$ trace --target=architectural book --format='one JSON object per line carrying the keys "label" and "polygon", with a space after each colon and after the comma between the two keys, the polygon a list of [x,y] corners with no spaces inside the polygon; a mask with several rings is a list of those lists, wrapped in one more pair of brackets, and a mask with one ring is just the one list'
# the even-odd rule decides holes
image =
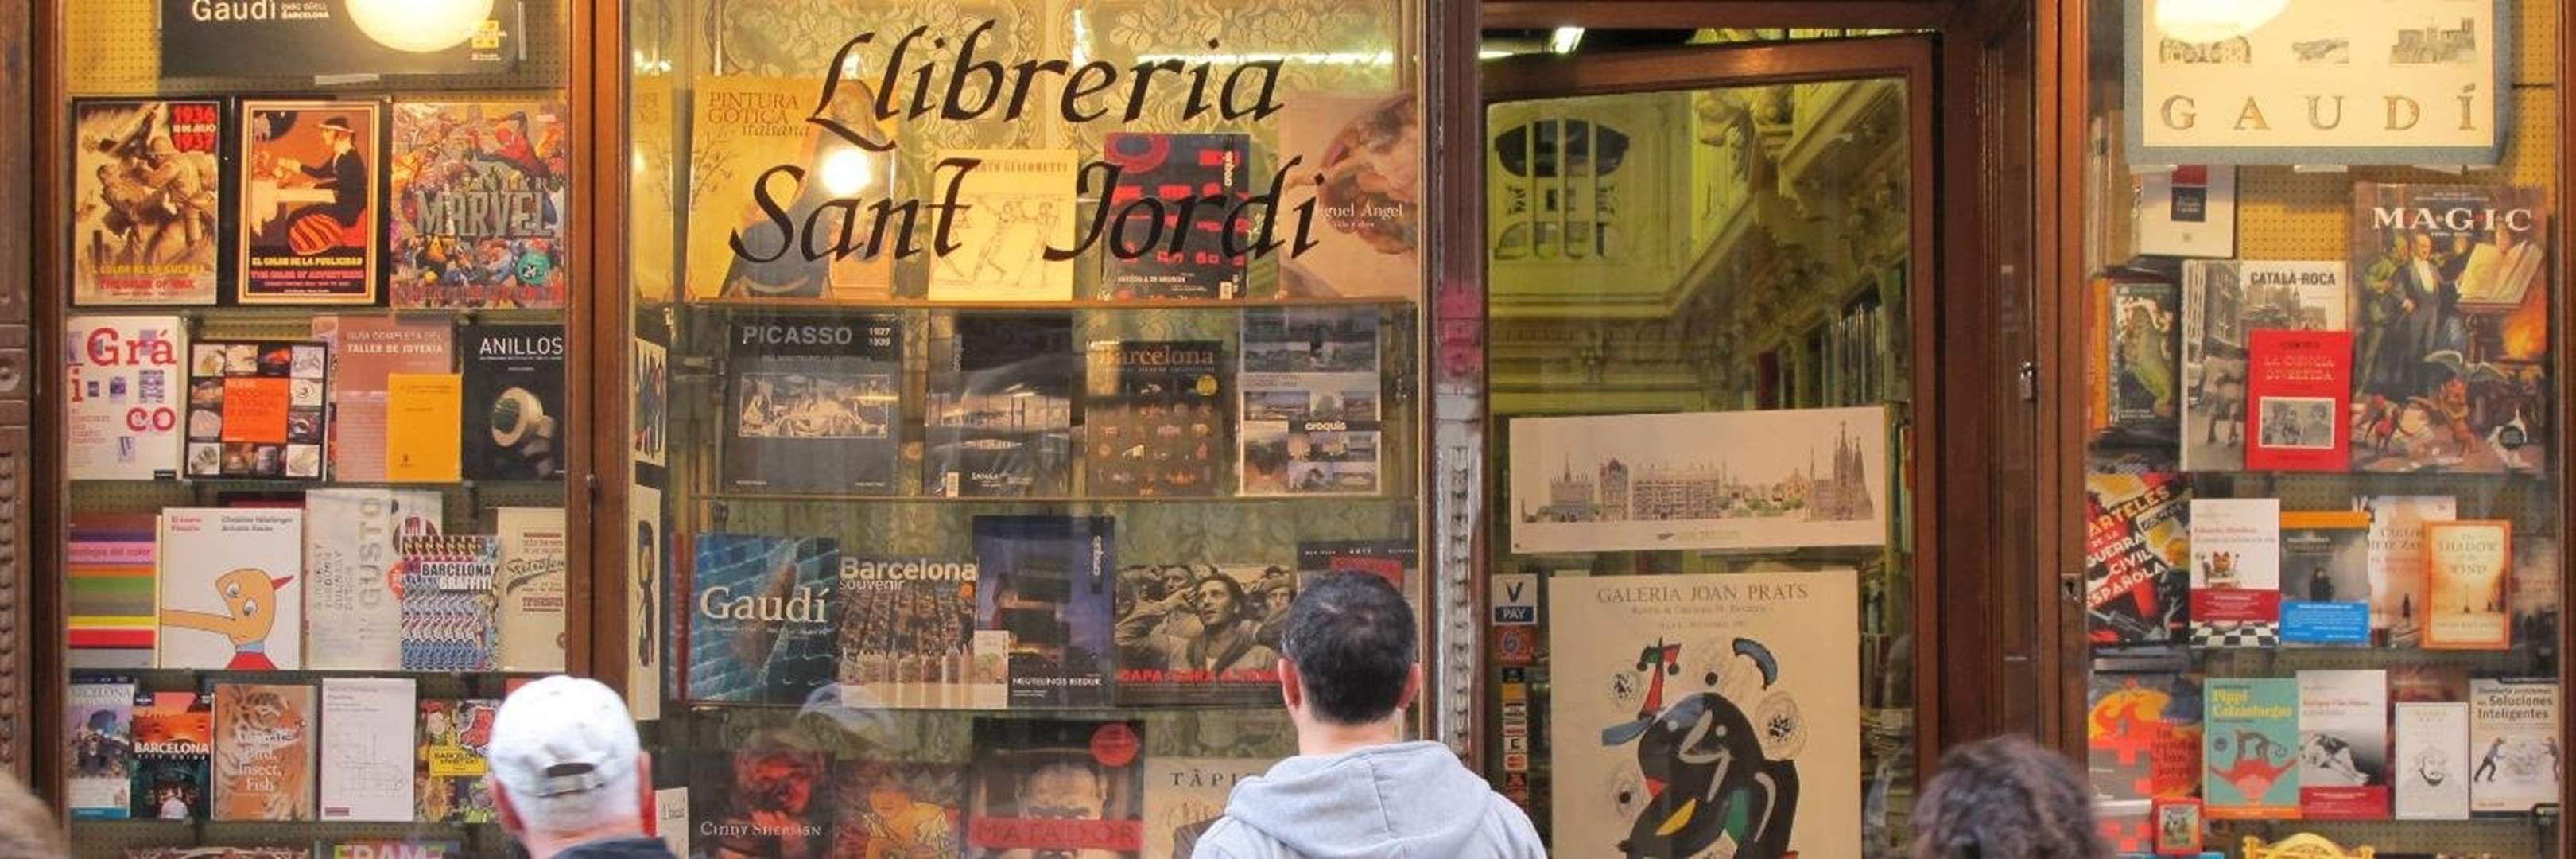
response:
{"label": "architectural book", "polygon": [[1074,346],[1073,316],[1063,313],[1010,314],[963,313],[934,319],[933,367],[929,375],[924,448],[924,494],[941,497],[1062,497],[1071,493],[1073,395],[1081,384],[1082,358]]}
{"label": "architectural book", "polygon": [[1256,218],[1232,216],[1248,197],[1251,184],[1249,136],[1237,133],[1109,132],[1102,140],[1102,159],[1119,170],[1106,205],[1110,219],[1100,227],[1105,237],[1102,280],[1105,297],[1113,299],[1232,299],[1244,297],[1248,285],[1246,261]]}
{"label": "architectural book", "polygon": [[1013,709],[1108,706],[1114,658],[1112,637],[1115,560],[1114,520],[1106,517],[978,516],[973,522],[973,545],[980,574],[977,613],[991,627],[1009,635],[1009,704]]}
{"label": "architectural book", "polygon": [[409,739],[415,716],[416,686],[411,678],[323,678],[320,690],[319,819],[327,821],[412,821],[415,809],[414,750]]}
{"label": "architectural book", "polygon": [[698,534],[693,538],[694,562],[689,568],[687,613],[681,632],[684,659],[679,697],[685,700],[806,705],[819,695],[834,696],[839,662],[839,622],[840,554],[835,540],[809,537],[773,537],[727,534]]}
{"label": "architectural book", "polygon": [[1083,440],[1087,497],[1200,497],[1220,494],[1224,488],[1219,482],[1232,453],[1229,385],[1222,359],[1222,343],[1215,341],[1099,341],[1088,345]]}

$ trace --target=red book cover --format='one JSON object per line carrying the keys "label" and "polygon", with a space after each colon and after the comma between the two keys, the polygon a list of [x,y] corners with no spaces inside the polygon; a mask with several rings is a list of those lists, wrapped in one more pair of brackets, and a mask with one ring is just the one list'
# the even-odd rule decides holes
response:
{"label": "red book cover", "polygon": [[2250,335],[2249,397],[2253,403],[2246,467],[2258,471],[2347,471],[2350,436],[2347,417],[2351,384],[2352,334],[2340,331],[2255,330]]}

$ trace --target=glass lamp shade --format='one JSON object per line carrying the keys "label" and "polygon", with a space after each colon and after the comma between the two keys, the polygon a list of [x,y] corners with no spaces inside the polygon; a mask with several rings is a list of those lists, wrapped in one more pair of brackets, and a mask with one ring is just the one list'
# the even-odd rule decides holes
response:
{"label": "glass lamp shade", "polygon": [[2285,11],[2290,0],[2160,0],[2155,4],[2154,22],[2159,31],[2168,37],[2188,43],[2216,42],[2247,35],[2272,21]]}
{"label": "glass lamp shade", "polygon": [[447,50],[471,38],[491,16],[495,0],[348,0],[348,14],[361,31],[372,40],[395,50],[413,53],[429,53]]}

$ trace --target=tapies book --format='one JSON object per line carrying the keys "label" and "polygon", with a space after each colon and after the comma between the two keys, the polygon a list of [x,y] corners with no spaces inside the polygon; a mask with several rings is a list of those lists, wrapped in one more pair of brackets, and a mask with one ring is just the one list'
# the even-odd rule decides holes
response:
{"label": "tapies book", "polygon": [[216,303],[219,263],[225,250],[224,229],[230,219],[222,153],[231,131],[223,102],[211,99],[147,100],[79,99],[72,103],[72,210],[69,245],[72,305],[82,307],[121,305],[210,305]]}
{"label": "tapies book", "polygon": [[805,704],[819,692],[832,693],[839,660],[838,599],[841,560],[836,541],[822,538],[699,533],[694,539],[695,556],[689,572],[689,602],[684,631],[686,660],[681,695],[685,700]]}
{"label": "tapies book", "polygon": [[384,196],[377,182],[382,169],[384,105],[376,101],[245,101],[240,104],[242,141],[237,296],[241,304],[307,304],[374,305],[379,303],[379,255],[383,246]]}
{"label": "tapies book", "polygon": [[392,107],[389,194],[388,282],[393,306],[400,308],[511,309],[563,307],[569,275],[564,264],[572,137],[562,103],[532,101],[462,102],[404,102]]}
{"label": "tapies book", "polygon": [[1009,700],[1011,707],[1092,707],[1108,705],[1113,667],[1112,630],[1115,560],[1114,522],[1106,517],[977,516],[972,539],[981,576],[977,596],[980,627],[1005,631],[1009,637]]}
{"label": "tapies book", "polygon": [[326,392],[330,374],[327,344],[315,341],[196,340],[189,345],[188,400],[184,476],[195,478],[323,479],[326,456]]}
{"label": "tapies book", "polygon": [[881,495],[896,494],[901,415],[903,328],[898,316],[738,316],[728,325],[727,338],[734,371],[727,375],[730,407],[725,427],[722,471],[726,484],[736,490]]}
{"label": "tapies book", "polygon": [[1186,859],[1194,854],[1196,844],[1223,815],[1233,787],[1245,779],[1260,776],[1279,761],[1266,759],[1189,758],[1149,755],[1146,761],[1143,812],[1144,837],[1142,854],[1147,859]]}

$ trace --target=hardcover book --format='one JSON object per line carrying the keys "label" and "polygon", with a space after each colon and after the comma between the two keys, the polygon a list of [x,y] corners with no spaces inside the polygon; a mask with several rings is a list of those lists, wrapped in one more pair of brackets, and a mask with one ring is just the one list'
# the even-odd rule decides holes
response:
{"label": "hardcover book", "polygon": [[330,377],[327,345],[310,341],[200,341],[190,343],[186,430],[185,476],[321,480],[326,457],[325,392]]}
{"label": "hardcover book", "polygon": [[411,821],[414,816],[414,751],[406,740],[412,728],[416,704],[415,682],[406,678],[323,678],[321,682],[321,718],[319,819],[327,821]]}
{"label": "hardcover book", "polygon": [[2352,268],[2359,280],[2353,291],[2352,383],[2355,425],[2361,427],[2351,452],[2353,469],[2372,472],[2546,473],[2544,427],[2553,409],[2549,364],[2551,308],[2546,276],[2551,214],[2545,189],[2514,186],[2361,184],[2354,185]]}
{"label": "hardcover book", "polygon": [[2367,539],[2370,523],[2367,511],[2333,512],[2295,511],[2280,514],[2280,569],[2284,599],[2281,606],[2282,640],[2284,644],[2366,646],[2370,639]]}
{"label": "hardcover book", "polygon": [[378,266],[382,246],[383,200],[375,183],[382,167],[383,104],[373,101],[242,101],[243,116],[237,297],[241,304],[302,304],[379,305]]}
{"label": "hardcover book", "polygon": [[929,265],[927,296],[932,301],[1061,301],[1073,298],[1074,266],[1072,259],[1048,260],[1047,249],[1075,248],[1079,155],[1071,150],[996,149],[943,151],[933,179],[935,185],[949,190],[964,208],[950,215],[952,246],[945,254],[934,254]]}
{"label": "hardcover book", "polygon": [[2515,561],[2509,576],[2509,602],[2513,619],[2513,640],[2529,643],[2546,658],[2555,657],[2559,629],[2562,580],[2558,537],[2525,536],[2514,541],[2512,551]]}
{"label": "hardcover book", "polygon": [[733,420],[727,424],[723,464],[726,483],[736,490],[877,495],[896,494],[900,440],[903,340],[902,320],[891,315],[851,317],[738,316],[727,331],[733,371],[727,375]]}
{"label": "hardcover book", "polygon": [[495,661],[497,670],[516,672],[561,672],[566,666],[567,571],[569,535],[563,508],[498,507],[496,511],[500,558],[497,621],[499,640]]}
{"label": "hardcover book", "polygon": [[1299,587],[1298,577],[1284,563],[1236,565],[1147,564],[1122,568],[1118,575],[1114,640],[1118,648],[1116,700],[1121,707],[1217,704],[1256,707],[1279,703],[1278,645],[1285,632],[1287,610]]}
{"label": "hardcover book", "polygon": [[497,820],[496,806],[485,779],[488,769],[486,755],[499,702],[495,700],[422,699],[419,703],[415,780],[419,821],[434,823],[488,823]]}
{"label": "hardcover book", "polygon": [[2298,672],[2300,751],[2300,817],[2310,820],[2382,820],[2390,816],[2391,800],[2387,675],[2382,670],[2308,670]]}
{"label": "hardcover book", "polygon": [[2296,679],[2210,678],[2205,685],[2206,707],[2203,793],[2207,815],[2214,819],[2297,819],[2301,782],[2298,727],[2300,711],[2299,685]]}
{"label": "hardcover book", "polygon": [[570,139],[563,104],[551,102],[505,101],[501,102],[401,102],[392,107],[388,206],[391,222],[387,252],[391,301],[396,308],[562,308],[567,284],[564,249],[571,166]]}
{"label": "hardcover book", "polygon": [[1379,492],[1381,389],[1377,310],[1369,308],[1251,308],[1244,312],[1241,332],[1238,482],[1242,495],[1367,495]]}
{"label": "hardcover book", "polygon": [[436,534],[441,527],[443,498],[437,491],[333,488],[307,491],[304,552],[307,667],[324,670],[394,670],[402,667],[403,598],[396,577],[401,568],[400,542],[408,537]]}
{"label": "hardcover book", "polygon": [[2192,578],[2189,567],[2196,531],[2187,515],[2206,502],[2192,501],[2184,476],[2164,472],[2133,475],[2087,474],[2086,591],[2089,641],[2096,647],[2171,643],[2181,638],[2185,628],[2186,593]]}
{"label": "hardcover book", "polygon": [[2472,813],[2523,813],[2558,801],[2562,774],[2562,757],[2557,739],[2560,733],[2559,688],[2555,683],[2480,679],[2472,681],[2470,703],[2470,753],[2474,756],[2469,779]]}
{"label": "hardcover book", "polygon": [[2118,279],[2108,283],[2106,301],[2108,352],[2102,357],[2108,370],[2104,429],[2111,433],[2143,438],[2170,439],[2178,435],[2180,409],[2179,364],[2177,359],[2179,310],[2176,286],[2167,282]]}
{"label": "hardcover book", "polygon": [[[847,76],[832,82],[827,103],[817,106],[816,93],[826,91],[824,79],[712,75],[696,77],[688,181],[693,209],[707,216],[689,218],[687,287],[689,299],[780,298],[879,300],[891,297],[892,265],[903,233],[900,221],[876,219],[853,201],[886,199],[896,185],[896,160],[889,151],[865,148],[840,135],[846,131],[884,148],[894,145],[894,130],[873,112],[880,101],[869,85]],[[830,130],[812,120],[835,122],[840,128]],[[921,233],[927,236],[929,217],[923,216]]]}
{"label": "hardcover book", "polygon": [[2200,682],[2191,676],[2170,673],[2120,674],[2093,674],[2086,722],[2088,747],[2087,770],[2097,804],[2112,812],[2141,812],[2154,800],[2197,796],[2201,788],[2203,743],[2203,706]]}
{"label": "hardcover book", "polygon": [[2244,323],[2246,295],[2239,266],[2224,262],[2194,260],[2183,263],[2181,338],[2183,379],[2182,464],[2185,471],[2235,471],[2244,468],[2248,350],[2247,328]]}
{"label": "hardcover book", "polygon": [[862,758],[841,760],[834,766],[832,791],[839,804],[833,815],[837,829],[832,840],[840,856],[921,857],[961,855],[964,847],[967,783],[964,765],[952,763],[929,763]]}
{"label": "hardcover book", "polygon": [[362,839],[351,839],[329,844],[327,855],[332,859],[449,859],[465,856],[463,843],[457,841]]}
{"label": "hardcover book", "polygon": [[153,667],[157,633],[156,580],[157,514],[148,513],[70,513],[64,571],[69,667],[76,669],[136,669]]}
{"label": "hardcover book", "polygon": [[2184,257],[2223,258],[2236,256],[2236,168],[2232,166],[2182,165],[2169,170],[2137,176],[2137,197],[2134,214],[2137,254]]}
{"label": "hardcover book", "polygon": [[1104,137],[1102,159],[1119,170],[1105,209],[1114,213],[1099,228],[1106,238],[1102,288],[1111,299],[1231,299],[1243,297],[1247,286],[1246,259],[1255,219],[1232,216],[1248,197],[1250,138],[1240,133],[1176,134],[1145,132],[1110,132]]}
{"label": "hardcover book", "polygon": [[2256,329],[2250,332],[2251,354],[2248,387],[2250,424],[2246,466],[2257,471],[2345,471],[2349,468],[2351,432],[2346,420],[2350,393],[2352,336],[2349,332]]}
{"label": "hardcover book", "polygon": [[499,565],[500,539],[490,535],[448,535],[403,536],[397,545],[400,558],[400,665],[406,671],[469,672],[492,670],[498,635],[495,581]]}
{"label": "hardcover book", "polygon": [[71,104],[73,204],[69,240],[72,305],[79,307],[118,305],[210,305],[216,303],[227,186],[223,177],[222,148],[229,132],[222,102],[210,99],[168,100],[78,99]]}
{"label": "hardcover book", "polygon": [[1009,636],[1009,702],[1011,707],[1100,707],[1110,702],[1114,552],[1114,523],[1108,518],[978,516],[974,519],[973,543],[981,578],[977,592],[980,627],[1006,631]]}
{"label": "hardcover book", "polygon": [[136,696],[133,713],[134,775],[132,782],[132,818],[172,821],[208,819],[208,795],[213,733],[210,699],[198,692],[147,692]]}
{"label": "hardcover book", "polygon": [[694,538],[695,557],[690,569],[689,610],[683,631],[686,662],[680,698],[691,701],[751,702],[804,705],[819,693],[831,693],[839,661],[839,618],[835,615],[841,560],[836,541],[822,538],[790,538],[701,533]]}
{"label": "hardcover book", "polygon": [[698,755],[689,762],[690,807],[697,816],[691,841],[696,855],[704,857],[776,857],[792,859],[855,855],[836,849],[833,841],[840,828],[833,817],[840,802],[833,792],[832,756],[825,752],[789,747],[787,743],[762,741],[760,747],[730,752]]}
{"label": "hardcover book", "polygon": [[545,480],[561,478],[568,413],[565,396],[565,328],[557,325],[467,324],[459,337],[463,375],[464,477],[473,480]]}
{"label": "hardcover book", "polygon": [[2245,330],[2316,331],[2349,331],[2347,265],[2339,261],[2228,261],[2215,264],[2235,267],[2243,292],[2241,312]]}
{"label": "hardcover book", "polygon": [[1221,358],[1222,344],[1216,341],[1100,341],[1089,344],[1084,421],[1086,493],[1088,497],[1200,497],[1220,494],[1219,480],[1232,448],[1226,409],[1229,399]]}
{"label": "hardcover book", "polygon": [[66,686],[65,725],[68,733],[63,806],[72,819],[123,819],[130,816],[134,748],[133,719],[137,685],[127,681],[97,682],[72,682]]}
{"label": "hardcover book", "polygon": [[2424,527],[2427,522],[2456,520],[2458,499],[2450,496],[2374,496],[2359,500],[2359,506],[2372,518],[2368,538],[2368,562],[2374,642],[2389,647],[2410,648],[2419,646],[2427,605]]}
{"label": "hardcover book", "polygon": [[462,432],[460,424],[464,381],[459,374],[441,372],[421,374],[398,373],[387,376],[389,430],[385,436],[384,463],[386,479],[393,482],[454,483],[462,474]]}
{"label": "hardcover book", "polygon": [[162,510],[158,541],[159,577],[157,668],[216,669],[251,671],[293,670],[302,667],[303,588],[299,587],[305,511],[273,508],[171,508]]}
{"label": "hardcover book", "polygon": [[[1286,95],[1279,120],[1278,170],[1284,171],[1286,188],[1281,212],[1297,212],[1311,203],[1315,221],[1302,252],[1291,243],[1280,267],[1280,292],[1283,297],[1392,297],[1419,302],[1422,293],[1421,224],[1423,134],[1413,92],[1361,94],[1305,92]],[[1296,242],[1298,235],[1273,235],[1272,240]]]}
{"label": "hardcover book", "polygon": [[1298,558],[1297,569],[1302,576],[1319,573],[1362,572],[1380,576],[1412,598],[1415,594],[1411,572],[1416,568],[1417,554],[1413,541],[1406,539],[1387,540],[1330,540],[1300,541],[1297,545]]}
{"label": "hardcover book", "polygon": [[2464,702],[2403,702],[2394,704],[2394,817],[2401,820],[2467,819],[2470,815],[2470,706]]}
{"label": "hardcover book", "polygon": [[[1138,857],[1144,849],[1143,803],[1146,792],[1141,722],[980,718],[974,722],[966,856],[975,859],[1044,854]],[[1066,814],[1060,808],[1079,808],[1082,813]]]}
{"label": "hardcover book", "polygon": [[838,678],[845,704],[861,708],[1000,709],[1008,705],[1009,633],[999,628],[979,629],[977,608],[980,568],[975,561],[908,557],[845,557],[839,569],[840,648]]}
{"label": "hardcover book", "polygon": [[66,360],[63,422],[63,462],[67,477],[73,480],[148,480],[178,477],[181,469],[182,362],[187,354],[184,321],[176,316],[75,316],[67,320],[62,353]]}
{"label": "hardcover book", "polygon": [[313,743],[317,712],[315,686],[298,684],[265,685],[217,682],[213,686],[212,819],[220,821],[303,821],[315,819],[315,752]]}
{"label": "hardcover book", "polygon": [[2191,502],[2190,643],[2196,647],[2219,648],[2269,647],[2280,643],[2281,596],[2280,592],[2281,522],[2278,499],[2199,499]]}
{"label": "hardcover book", "polygon": [[1073,318],[1068,314],[961,314],[933,319],[946,327],[932,351],[936,362],[930,375],[924,465],[926,494],[941,497],[990,497],[1065,496],[1071,492],[1073,394],[1080,382],[1082,359],[1073,346]]}
{"label": "hardcover book", "polygon": [[1146,761],[1143,812],[1143,856],[1147,859],[1187,859],[1193,855],[1197,841],[1222,817],[1234,786],[1243,780],[1264,774],[1278,761],[1262,759],[1151,757]]}
{"label": "hardcover book", "polygon": [[2430,649],[2503,650],[2512,647],[2509,580],[2512,555],[2512,523],[2507,521],[2428,522],[2425,527],[2429,612],[2422,647]]}
{"label": "hardcover book", "polygon": [[389,379],[394,374],[449,373],[453,368],[454,327],[449,320],[394,316],[324,315],[313,318],[312,339],[328,344],[335,369],[328,394],[332,409],[329,431],[330,477],[339,482],[370,482],[386,480],[390,400]]}

